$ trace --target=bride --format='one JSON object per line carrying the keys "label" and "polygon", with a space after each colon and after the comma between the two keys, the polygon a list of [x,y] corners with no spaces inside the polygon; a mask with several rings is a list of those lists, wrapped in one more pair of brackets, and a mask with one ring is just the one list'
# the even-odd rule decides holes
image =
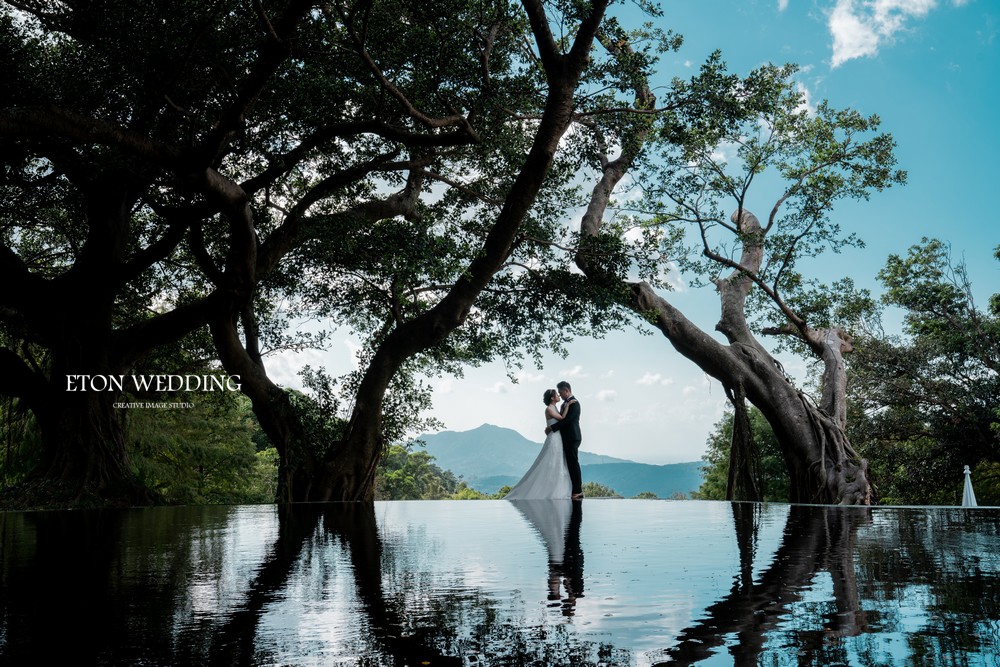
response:
{"label": "bride", "polygon": [[[522,478],[504,498],[509,500],[570,498],[572,486],[562,447],[562,437],[558,431],[553,431],[547,437],[536,459]],[[555,389],[547,389],[542,396],[545,406],[546,425],[550,426],[563,418],[555,405],[560,398]]]}

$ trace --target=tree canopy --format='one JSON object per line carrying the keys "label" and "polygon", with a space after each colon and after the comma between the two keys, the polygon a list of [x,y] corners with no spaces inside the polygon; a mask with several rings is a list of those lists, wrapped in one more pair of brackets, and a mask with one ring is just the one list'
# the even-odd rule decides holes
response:
{"label": "tree canopy", "polygon": [[[739,417],[730,465],[732,498],[761,499],[745,403],[758,407],[772,426],[789,468],[792,501],[861,504],[874,502],[867,461],[852,447],[845,431],[847,418],[844,355],[852,351],[851,322],[831,321],[831,315],[856,317],[870,307],[870,298],[855,292],[850,280],[839,281],[834,299],[817,297],[828,289],[799,270],[800,262],[827,249],[838,250],[859,241],[836,222],[832,206],[842,199],[866,199],[871,193],[905,182],[905,172],[896,169],[893,137],[880,129],[880,118],[821,103],[811,110],[794,83],[795,67],[766,65],[743,77],[729,73],[717,53],[690,82],[679,83],[668,95],[661,112],[632,127],[623,141],[604,143],[596,161],[600,176],[581,221],[581,245],[574,258],[577,265],[593,282],[618,282],[625,304],[661,331],[675,349],[722,383]],[[693,323],[667,299],[659,269],[670,262],[699,284],[714,284],[720,296],[720,319],[715,328],[727,338],[724,344]],[[794,386],[759,335],[780,335],[823,363],[822,395],[818,402]],[[620,239],[629,232],[610,211],[617,211],[661,241],[655,252],[639,265],[638,275],[600,262],[600,250],[608,245],[607,236]],[[633,213],[613,201],[627,177],[640,188],[643,197]],[[647,78],[639,77],[632,84],[636,108],[651,109],[657,103]],[[677,99],[695,99],[695,104],[675,104]]]}
{"label": "tree canopy", "polygon": [[880,486],[887,501],[903,503],[960,504],[963,466],[971,466],[978,499],[984,504],[998,504],[1000,477],[1000,367],[1000,314],[994,294],[986,311],[975,304],[965,266],[952,258],[949,247],[939,240],[925,239],[902,255],[891,255],[879,276],[885,287],[884,303],[903,312],[903,335],[888,335],[876,329],[859,341],[857,356],[851,360],[851,396],[856,414],[853,430],[855,440],[876,462]]}
{"label": "tree canopy", "polygon": [[[621,113],[614,89],[648,61],[638,58],[626,67],[593,51],[596,36],[620,33],[615,21],[604,22],[605,1],[587,5],[388,1],[364,2],[173,3],[141,6],[119,1],[50,4],[14,0],[0,4],[0,58],[8,79],[0,98],[0,145],[3,149],[0,276],[24,287],[1,296],[3,390],[37,415],[43,454],[32,478],[57,481],[66,497],[119,495],[129,502],[151,500],[132,470],[113,393],[67,395],[66,376],[123,376],[164,345],[203,346],[206,327],[221,368],[242,378],[242,387],[281,458],[279,496],[288,499],[370,496],[375,464],[393,434],[383,416],[389,388],[407,387],[416,368],[456,370],[459,365],[559,344],[543,334],[545,322],[577,316],[594,332],[620,323],[611,311],[553,288],[574,277],[536,270],[557,236],[562,212],[574,202],[574,177],[588,143],[567,130],[577,117]],[[335,441],[313,442],[288,394],[267,377],[262,359],[268,348],[305,344],[286,335],[290,318],[329,317],[366,335],[361,372],[346,381],[350,407]]]}

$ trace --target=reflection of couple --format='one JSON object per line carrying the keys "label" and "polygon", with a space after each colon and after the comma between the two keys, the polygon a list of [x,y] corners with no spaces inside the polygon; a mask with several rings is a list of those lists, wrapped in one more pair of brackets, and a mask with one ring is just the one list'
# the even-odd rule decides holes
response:
{"label": "reflection of couple", "polygon": [[[579,403],[573,395],[570,384],[562,380],[557,386],[558,391],[550,389],[545,391],[544,395],[547,437],[538,456],[522,478],[504,498],[511,500],[564,498],[571,497],[575,500],[583,499],[582,480],[578,452],[582,440],[579,422],[581,412]],[[563,404],[557,408],[556,404],[561,396]]]}
{"label": "reflection of couple", "polygon": [[[582,503],[573,502],[569,522],[565,529],[565,537],[561,559],[552,559],[550,554],[548,580],[548,600],[553,603],[558,600],[563,615],[570,616],[574,615],[577,598],[584,596],[583,555],[580,538],[580,531],[582,520]],[[566,504],[565,500],[560,504]],[[564,589],[565,595],[561,594]]]}
{"label": "reflection of couple", "polygon": [[568,498],[560,499],[514,500],[511,504],[518,509],[542,538],[548,553],[547,596],[549,607],[559,608],[564,616],[574,616],[577,599],[584,596],[584,579],[583,574],[584,556],[581,544],[582,503],[572,501]]}

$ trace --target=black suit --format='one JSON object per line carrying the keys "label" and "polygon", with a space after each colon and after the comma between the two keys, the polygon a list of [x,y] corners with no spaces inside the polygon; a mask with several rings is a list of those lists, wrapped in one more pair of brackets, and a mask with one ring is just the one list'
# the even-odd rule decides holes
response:
{"label": "black suit", "polygon": [[550,428],[554,431],[559,431],[562,438],[562,445],[566,462],[572,485],[572,494],[582,494],[582,475],[578,457],[578,452],[582,439],[579,422],[581,409],[579,402],[575,400],[573,396],[566,401],[575,401],[569,405],[562,419],[554,423]]}

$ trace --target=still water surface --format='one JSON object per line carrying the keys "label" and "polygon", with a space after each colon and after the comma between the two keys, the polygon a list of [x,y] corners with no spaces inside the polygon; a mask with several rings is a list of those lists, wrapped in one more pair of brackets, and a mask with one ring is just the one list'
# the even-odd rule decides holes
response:
{"label": "still water surface", "polygon": [[854,508],[713,502],[588,499],[584,501],[422,501],[273,506],[155,508],[123,511],[0,513],[0,664],[149,665],[735,665],[1000,665],[1000,509]]}

